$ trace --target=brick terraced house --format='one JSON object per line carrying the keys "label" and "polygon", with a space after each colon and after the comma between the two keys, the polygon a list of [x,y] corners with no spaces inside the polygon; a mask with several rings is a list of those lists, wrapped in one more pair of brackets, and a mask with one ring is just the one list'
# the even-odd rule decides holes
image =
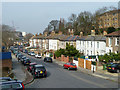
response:
{"label": "brick terraced house", "polygon": [[120,30],[118,31],[116,31],[106,35],[106,53],[114,52],[115,53],[119,53],[120,51]]}

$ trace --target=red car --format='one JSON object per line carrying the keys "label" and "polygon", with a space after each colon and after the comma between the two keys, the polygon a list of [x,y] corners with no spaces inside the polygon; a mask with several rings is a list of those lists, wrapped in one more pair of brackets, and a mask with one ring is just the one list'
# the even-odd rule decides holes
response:
{"label": "red car", "polygon": [[34,63],[30,63],[27,67],[27,70],[31,72],[34,65],[37,65],[35,62]]}
{"label": "red car", "polygon": [[65,63],[63,66],[63,67],[68,69],[68,70],[72,69],[77,70],[77,67],[75,63],[67,62],[69,63]]}

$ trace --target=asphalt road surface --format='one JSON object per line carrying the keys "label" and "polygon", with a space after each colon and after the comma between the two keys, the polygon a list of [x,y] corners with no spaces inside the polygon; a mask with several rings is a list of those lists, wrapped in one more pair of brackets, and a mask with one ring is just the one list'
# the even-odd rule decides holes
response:
{"label": "asphalt road surface", "polygon": [[25,86],[25,88],[118,88],[118,83],[111,81],[107,80],[92,76],[86,74],[79,71],[73,71],[75,70],[68,71],[67,69],[63,69],[63,67],[58,65],[59,64],[54,63],[44,62],[43,59],[33,58],[35,57],[29,56],[26,54],[25,54],[29,59],[30,57],[31,62],[36,62],[37,64],[41,64],[45,66],[47,70],[47,75],[49,75],[45,78],[38,78],[36,79],[31,83]]}

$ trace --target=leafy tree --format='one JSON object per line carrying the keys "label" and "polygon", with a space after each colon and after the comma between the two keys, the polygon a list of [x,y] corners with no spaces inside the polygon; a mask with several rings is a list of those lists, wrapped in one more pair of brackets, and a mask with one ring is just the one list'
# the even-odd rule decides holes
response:
{"label": "leafy tree", "polygon": [[108,54],[110,55],[106,54],[103,56],[99,56],[99,60],[101,61],[105,60],[106,63],[110,62],[114,60],[116,61],[120,60],[120,53],[116,54],[114,53],[110,53]]}
{"label": "leafy tree", "polygon": [[108,34],[113,32],[117,30],[113,27],[109,27],[107,30],[107,32]]}
{"label": "leafy tree", "polygon": [[78,49],[77,51],[76,48],[74,46],[67,43],[66,45],[66,49],[60,49],[55,52],[56,57],[61,57],[59,56],[63,55],[71,57],[81,57],[79,56],[83,54],[79,53]]}

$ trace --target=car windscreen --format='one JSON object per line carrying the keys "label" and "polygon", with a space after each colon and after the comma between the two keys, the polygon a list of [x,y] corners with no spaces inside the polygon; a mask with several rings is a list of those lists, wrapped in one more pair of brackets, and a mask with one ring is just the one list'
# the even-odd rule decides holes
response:
{"label": "car windscreen", "polygon": [[15,83],[11,84],[6,84],[1,86],[2,89],[7,88],[22,88],[22,85],[19,83]]}
{"label": "car windscreen", "polygon": [[12,83],[12,88],[22,88],[22,85],[19,83],[14,83],[13,85]]}
{"label": "car windscreen", "polygon": [[11,81],[11,79],[0,79],[0,83],[1,82]]}
{"label": "car windscreen", "polygon": [[43,67],[37,67],[36,70],[45,70],[45,68]]}
{"label": "car windscreen", "polygon": [[76,66],[76,64],[72,63],[71,64],[72,66]]}
{"label": "car windscreen", "polygon": [[52,58],[48,58],[48,60],[52,60]]}
{"label": "car windscreen", "polygon": [[117,64],[113,64],[110,66],[114,67],[118,65]]}

